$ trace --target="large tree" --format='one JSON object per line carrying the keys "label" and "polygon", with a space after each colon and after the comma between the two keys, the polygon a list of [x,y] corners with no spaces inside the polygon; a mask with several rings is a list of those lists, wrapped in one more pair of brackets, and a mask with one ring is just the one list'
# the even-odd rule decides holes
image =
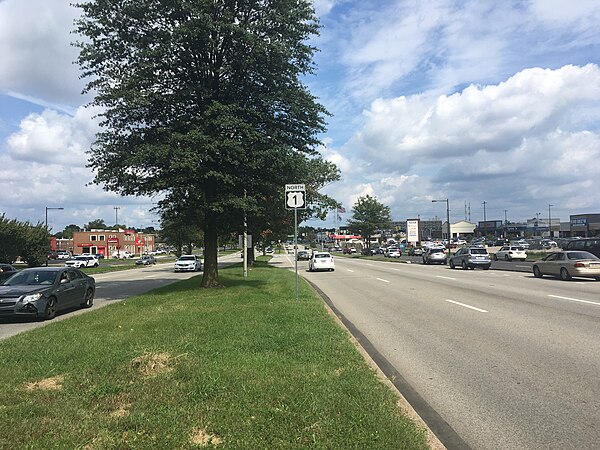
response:
{"label": "large tree", "polygon": [[376,198],[367,195],[358,198],[352,210],[352,217],[348,222],[348,226],[351,231],[361,234],[366,243],[366,247],[370,249],[370,243],[371,237],[376,230],[381,230],[389,227],[391,219],[391,215],[389,207],[379,202]]}
{"label": "large tree", "polygon": [[14,219],[9,221],[3,214],[0,217],[0,262],[11,263],[18,257],[22,257],[27,262],[30,267],[34,267],[39,266],[46,261],[49,248],[49,234],[44,224],[40,223],[33,225],[28,222],[20,222]]}
{"label": "large tree", "polygon": [[273,194],[272,185],[283,182],[298,158],[317,158],[318,133],[324,131],[324,109],[301,82],[300,77],[313,71],[312,57],[315,49],[305,42],[319,30],[311,5],[308,0],[167,0],[134,0],[124,1],[94,0],[77,4],[84,12],[75,30],[85,38],[77,44],[80,48],[79,62],[85,77],[91,77],[86,90],[95,94],[94,104],[102,107],[102,129],[90,153],[90,166],[96,171],[95,182],[124,195],[153,195],[162,192],[166,202],[178,203],[181,192],[197,212],[205,236],[205,268],[202,287],[218,286],[217,257],[217,240],[219,232],[229,227],[233,210],[247,211],[257,199]]}

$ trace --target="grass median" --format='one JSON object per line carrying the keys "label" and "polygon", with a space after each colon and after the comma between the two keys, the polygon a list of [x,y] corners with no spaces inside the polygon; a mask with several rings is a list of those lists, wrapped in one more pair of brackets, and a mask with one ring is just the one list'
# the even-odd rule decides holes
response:
{"label": "grass median", "polygon": [[120,448],[231,448],[426,449],[426,433],[400,412],[395,395],[379,381],[310,287],[302,281],[296,303],[294,273],[258,263],[244,281],[239,265],[219,270],[224,289],[200,290],[197,277],[119,303],[42,327],[0,342],[0,376],[4,381],[0,389],[0,448],[84,448],[88,450]]}

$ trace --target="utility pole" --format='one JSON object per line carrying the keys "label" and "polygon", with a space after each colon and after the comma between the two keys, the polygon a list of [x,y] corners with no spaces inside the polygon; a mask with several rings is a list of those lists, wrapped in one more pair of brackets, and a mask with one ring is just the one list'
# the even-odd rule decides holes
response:
{"label": "utility pole", "polygon": [[507,216],[507,211],[505,208],[504,213],[505,217],[504,226],[504,237],[506,240],[507,236],[507,223],[508,225]]}
{"label": "utility pole", "polygon": [[549,231],[549,238],[552,238],[552,230],[551,213],[551,207],[555,205],[549,204],[548,207],[548,213]]}
{"label": "utility pole", "polygon": [[481,204],[483,204],[483,219],[485,223],[486,221],[486,206],[487,202],[485,201]]}
{"label": "utility pole", "polygon": [[117,206],[113,208],[115,211],[115,225],[118,225],[118,210],[121,208]]}

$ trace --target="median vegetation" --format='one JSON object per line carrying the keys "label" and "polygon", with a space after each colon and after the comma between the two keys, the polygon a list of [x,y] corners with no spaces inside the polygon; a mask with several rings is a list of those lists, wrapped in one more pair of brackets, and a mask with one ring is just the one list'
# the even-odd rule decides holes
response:
{"label": "median vegetation", "polygon": [[0,375],[5,381],[0,388],[0,448],[74,448],[97,449],[120,448],[336,448],[427,449],[425,430],[418,428],[398,409],[396,396],[381,383],[308,285],[301,283],[298,303],[295,299],[295,274],[258,263],[244,280],[239,265],[219,271],[225,289],[198,289],[198,276],[137,297],[42,327],[0,342]]}

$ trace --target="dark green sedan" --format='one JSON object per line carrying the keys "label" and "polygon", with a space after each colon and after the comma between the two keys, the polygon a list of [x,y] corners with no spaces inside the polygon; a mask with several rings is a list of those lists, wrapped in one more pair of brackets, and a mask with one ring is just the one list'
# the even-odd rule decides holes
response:
{"label": "dark green sedan", "polygon": [[39,267],[25,269],[17,273],[5,281],[0,287],[0,318],[20,316],[30,316],[45,320],[54,318],[57,312],[64,309],[75,307],[90,308],[93,304],[95,293],[95,279],[77,269],[69,267]]}

